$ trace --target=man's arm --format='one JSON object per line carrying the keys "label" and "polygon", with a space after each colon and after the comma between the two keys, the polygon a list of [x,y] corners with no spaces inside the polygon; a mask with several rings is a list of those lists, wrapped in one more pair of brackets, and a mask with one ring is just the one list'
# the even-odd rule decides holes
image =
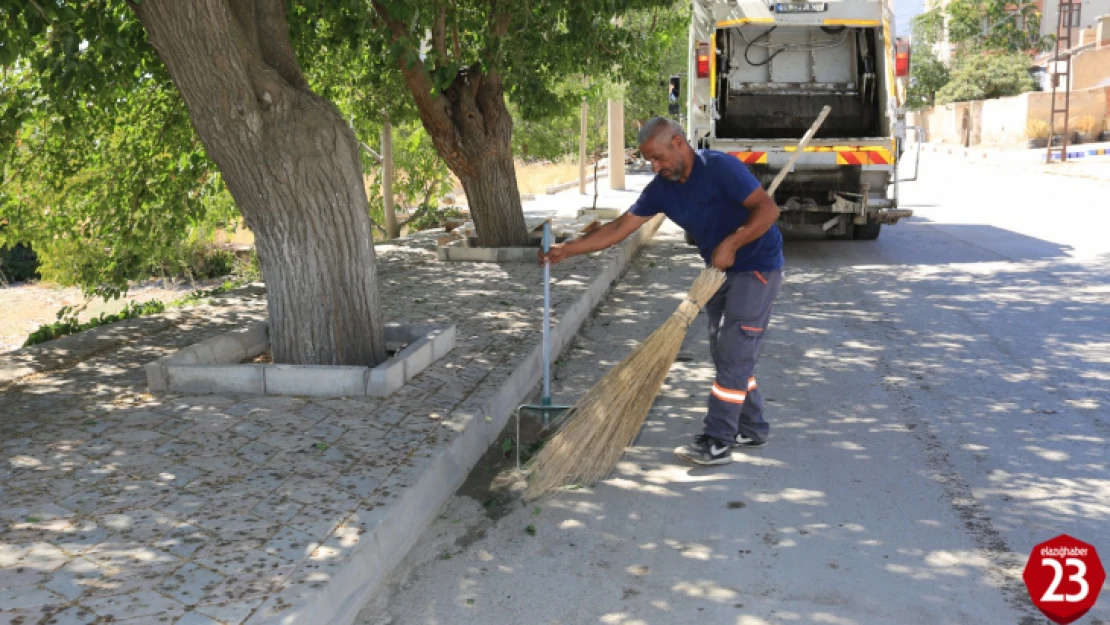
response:
{"label": "man's arm", "polygon": [[622,241],[651,218],[642,217],[626,211],[621,216],[586,235],[560,244],[552,245],[546,258],[541,248],[539,255],[539,259],[542,264],[547,259],[553,265],[572,256],[589,253],[610,247]]}
{"label": "man's arm", "polygon": [[768,195],[764,189],[758,188],[744,200],[743,205],[749,212],[749,218],[743,225],[718,245],[713,254],[712,261],[713,266],[723,271],[731,267],[734,262],[736,251],[765,234],[777,221],[780,211],[772,197]]}

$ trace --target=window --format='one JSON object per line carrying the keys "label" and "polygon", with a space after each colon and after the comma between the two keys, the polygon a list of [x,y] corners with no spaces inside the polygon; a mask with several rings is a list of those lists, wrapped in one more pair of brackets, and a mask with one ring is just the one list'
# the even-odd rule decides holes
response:
{"label": "window", "polygon": [[1067,28],[1079,28],[1081,23],[1081,3],[1077,2],[1071,2],[1073,3],[1060,5],[1062,25]]}

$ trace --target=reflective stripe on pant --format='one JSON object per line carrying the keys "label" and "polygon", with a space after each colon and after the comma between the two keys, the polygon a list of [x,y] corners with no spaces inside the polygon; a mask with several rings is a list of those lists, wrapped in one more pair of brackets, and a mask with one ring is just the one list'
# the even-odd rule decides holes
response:
{"label": "reflective stripe on pant", "polygon": [[716,377],[709,396],[708,411],[704,421],[704,433],[723,441],[731,441],[739,434],[755,439],[765,439],[770,427],[763,418],[762,399],[757,387],[754,371],[762,338],[770,320],[773,304],[781,288],[783,277],[782,269],[768,272],[740,272],[728,274],[726,282],[706,305],[711,353],[716,369]]}

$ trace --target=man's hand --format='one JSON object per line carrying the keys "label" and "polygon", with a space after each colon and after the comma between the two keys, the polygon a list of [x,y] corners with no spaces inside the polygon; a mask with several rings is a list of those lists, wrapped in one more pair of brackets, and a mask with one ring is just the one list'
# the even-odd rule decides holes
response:
{"label": "man's hand", "polygon": [[714,249],[711,260],[711,265],[719,270],[724,271],[731,267],[735,261],[735,255],[738,248],[734,245],[729,237],[724,240]]}
{"label": "man's hand", "polygon": [[566,248],[566,244],[552,244],[546,256],[541,248],[538,252],[538,258],[541,265],[549,261],[553,266],[571,256]]}

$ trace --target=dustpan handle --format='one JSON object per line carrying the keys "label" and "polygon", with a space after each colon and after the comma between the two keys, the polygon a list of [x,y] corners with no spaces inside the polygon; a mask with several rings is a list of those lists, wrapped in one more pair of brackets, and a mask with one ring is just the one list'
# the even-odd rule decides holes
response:
{"label": "dustpan handle", "polygon": [[[550,322],[550,261],[544,261],[544,283],[543,338],[543,395],[541,401],[543,405],[550,405],[551,401],[550,386],[550,332],[549,328]],[[542,244],[545,255],[549,252],[551,243],[551,227],[550,220],[544,222]]]}

